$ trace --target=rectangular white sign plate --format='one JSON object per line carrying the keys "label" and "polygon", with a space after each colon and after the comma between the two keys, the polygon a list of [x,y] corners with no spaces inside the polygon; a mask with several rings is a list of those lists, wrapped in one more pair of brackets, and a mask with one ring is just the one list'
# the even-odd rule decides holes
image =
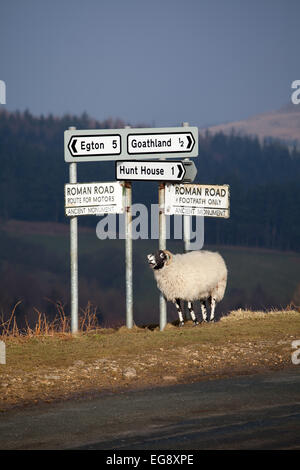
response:
{"label": "rectangular white sign plate", "polygon": [[72,217],[83,215],[120,214],[124,212],[123,183],[119,182],[96,182],[92,183],[82,183],[66,184],[64,189],[65,193],[65,214]]}
{"label": "rectangular white sign plate", "polygon": [[[185,162],[177,161],[139,161],[136,160],[132,161],[116,161],[115,169],[116,171],[116,180],[124,180],[129,181],[133,180],[138,181],[182,181],[184,180],[191,181],[186,174]],[[188,169],[189,169],[188,173],[191,174],[190,167],[192,163],[194,173],[198,172],[197,171],[192,161],[187,163],[189,163]]]}
{"label": "rectangular white sign plate", "polygon": [[165,190],[165,215],[190,215],[212,217],[229,218],[230,214],[230,189],[228,185],[219,185],[191,184],[167,184]]}
{"label": "rectangular white sign plate", "polygon": [[145,159],[172,158],[181,158],[196,157],[198,154],[198,127],[175,127],[173,128],[140,128],[85,130],[66,130],[64,133],[64,154],[66,162],[108,161],[125,159],[129,160],[145,158]]}

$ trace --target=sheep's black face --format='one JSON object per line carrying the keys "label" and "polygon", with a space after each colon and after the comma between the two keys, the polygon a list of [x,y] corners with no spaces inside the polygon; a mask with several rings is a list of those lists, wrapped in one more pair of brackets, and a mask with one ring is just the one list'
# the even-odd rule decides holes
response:
{"label": "sheep's black face", "polygon": [[163,250],[160,250],[155,253],[156,254],[151,254],[147,255],[148,262],[150,266],[154,269],[161,269],[164,265],[167,259],[167,255],[166,254]]}

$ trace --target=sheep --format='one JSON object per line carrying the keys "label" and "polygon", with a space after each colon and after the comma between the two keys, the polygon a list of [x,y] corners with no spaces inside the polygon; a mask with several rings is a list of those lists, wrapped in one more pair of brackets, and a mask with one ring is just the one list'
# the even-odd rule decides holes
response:
{"label": "sheep", "polygon": [[193,305],[193,301],[200,300],[203,321],[207,322],[207,304],[209,301],[211,309],[210,321],[214,321],[215,307],[217,302],[223,299],[227,281],[227,270],[225,262],[219,253],[207,251],[193,251],[183,254],[173,254],[167,250],[160,250],[155,253],[147,255],[149,265],[153,270],[157,285],[167,301],[171,301],[175,304],[179,318],[179,326],[184,326],[184,321],[180,301],[188,301],[188,309],[195,326],[199,324],[197,317],[194,312]]}

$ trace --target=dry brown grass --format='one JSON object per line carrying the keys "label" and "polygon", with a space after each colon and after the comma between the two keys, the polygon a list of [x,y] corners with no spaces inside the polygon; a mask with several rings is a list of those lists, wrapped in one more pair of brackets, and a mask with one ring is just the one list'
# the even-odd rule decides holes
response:
{"label": "dry brown grass", "polygon": [[267,312],[265,311],[255,311],[239,309],[237,310],[231,311],[229,315],[221,318],[221,322],[229,322],[246,319],[249,320],[253,320],[260,319],[272,316],[280,315],[282,317],[290,315],[294,315],[298,311],[291,306],[287,306],[285,310],[276,310],[274,309]]}
{"label": "dry brown grass", "polygon": [[[64,305],[60,302],[54,302],[48,299],[51,302],[55,305],[57,314],[56,314],[55,318],[50,321],[46,314],[35,308],[33,309],[37,315],[36,323],[31,326],[25,317],[26,328],[19,328],[16,316],[16,309],[22,303],[19,300],[15,305],[8,319],[4,320],[3,313],[0,319],[0,330],[3,340],[10,338],[52,336],[56,334],[71,334],[71,318],[65,314]],[[88,303],[85,309],[80,309],[78,321],[78,327],[79,333],[94,331],[100,328],[97,317],[97,308]]]}

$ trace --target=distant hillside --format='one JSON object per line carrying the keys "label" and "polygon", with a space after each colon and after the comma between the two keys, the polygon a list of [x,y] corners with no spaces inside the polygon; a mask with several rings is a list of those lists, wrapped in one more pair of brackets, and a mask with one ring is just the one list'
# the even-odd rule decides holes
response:
{"label": "distant hillside", "polygon": [[[220,132],[227,134],[231,133],[234,128],[235,134],[257,136],[262,141],[269,138],[279,140],[291,145],[295,145],[300,149],[300,105],[288,104],[288,105],[278,110],[257,115],[254,116],[242,121],[236,121],[209,127],[210,133],[214,134]],[[205,133],[204,129],[200,132]]]}
{"label": "distant hillside", "polygon": [[[229,220],[205,218],[205,241],[210,244],[255,246],[283,250],[293,250],[300,251],[300,152],[281,143],[269,141],[260,143],[257,137],[229,135],[220,132],[213,134],[205,134],[199,138],[199,157],[194,159],[198,172],[195,182],[209,184],[229,184],[231,189],[231,208]],[[81,129],[125,127],[121,119],[96,122],[87,115],[57,117],[49,116],[34,117],[29,112],[21,113],[0,112],[0,219],[6,222],[12,219],[25,221],[65,223],[63,187],[68,180],[68,166],[64,161],[64,130],[71,126]],[[114,162],[90,162],[78,164],[78,182],[99,181],[113,181],[115,177]],[[146,204],[157,203],[157,182],[135,182],[133,186],[133,201]],[[93,216],[80,218],[80,226],[95,226],[97,218]]]}

